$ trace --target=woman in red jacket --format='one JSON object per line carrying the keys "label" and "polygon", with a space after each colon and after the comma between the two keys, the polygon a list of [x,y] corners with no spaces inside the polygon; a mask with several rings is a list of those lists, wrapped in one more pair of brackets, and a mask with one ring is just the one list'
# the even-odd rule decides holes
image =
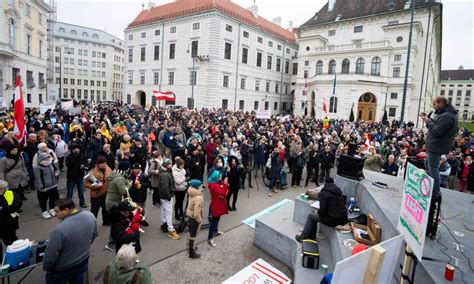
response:
{"label": "woman in red jacket", "polygon": [[219,180],[219,175],[216,170],[214,175],[212,172],[208,179],[208,185],[210,192],[211,198],[210,209],[210,213],[211,217],[210,222],[208,237],[208,244],[213,247],[217,246],[214,241],[215,236],[223,235],[224,233],[218,230],[218,225],[221,216],[228,214],[227,203],[226,197],[229,192],[228,182],[226,177],[224,180]]}

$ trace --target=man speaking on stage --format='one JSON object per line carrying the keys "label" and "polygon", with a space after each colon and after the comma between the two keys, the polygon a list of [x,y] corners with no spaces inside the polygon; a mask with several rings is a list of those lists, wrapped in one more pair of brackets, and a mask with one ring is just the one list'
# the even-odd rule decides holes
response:
{"label": "man speaking on stage", "polygon": [[453,146],[454,138],[457,132],[458,114],[457,110],[449,103],[445,97],[440,96],[433,99],[433,105],[435,117],[431,119],[431,114],[421,113],[421,118],[425,123],[428,130],[427,134],[426,143],[427,155],[425,165],[427,172],[434,180],[433,192],[427,231],[427,234],[433,238],[436,236],[437,226],[437,222],[432,222],[435,212],[439,215],[439,211],[441,204],[440,182],[439,167],[441,156],[448,153]]}

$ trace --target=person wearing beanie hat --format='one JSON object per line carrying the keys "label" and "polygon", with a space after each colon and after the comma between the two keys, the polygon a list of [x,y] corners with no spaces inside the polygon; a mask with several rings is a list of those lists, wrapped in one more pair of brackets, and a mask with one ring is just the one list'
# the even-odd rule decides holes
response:
{"label": "person wearing beanie hat", "polygon": [[[35,180],[35,185],[37,192],[38,199],[42,213],[42,217],[45,219],[49,219],[55,215],[54,206],[55,208],[55,203],[59,198],[59,194],[57,189],[58,183],[59,171],[55,169],[52,156],[50,153],[39,150],[37,156],[37,163],[33,165],[33,169]],[[47,203],[49,203],[49,212],[47,209]]]}
{"label": "person wearing beanie hat", "polygon": [[316,213],[314,212],[309,214],[303,230],[301,234],[294,237],[299,242],[306,239],[311,239],[315,240],[318,226],[318,221],[329,227],[335,227],[339,225],[343,225],[347,223],[347,212],[343,195],[341,190],[334,182],[332,178],[329,177],[325,179],[325,184],[321,191],[319,200],[320,204],[320,208]]}
{"label": "person wearing beanie hat", "polygon": [[9,188],[15,193],[18,199],[22,200],[26,200],[25,196],[24,191],[28,186],[29,181],[28,178],[28,170],[22,154],[17,145],[7,142],[3,147],[5,151],[5,157],[0,159],[0,180],[4,180],[9,183]]}
{"label": "person wearing beanie hat", "polygon": [[33,158],[32,164],[35,165],[38,163],[38,157],[39,153],[47,153],[51,156],[53,160],[52,161],[54,168],[57,169],[58,175],[58,177],[60,172],[59,169],[59,161],[57,156],[53,150],[49,148],[48,147],[47,143],[43,142],[42,142],[37,145],[38,150],[34,157]]}
{"label": "person wearing beanie hat", "polygon": [[441,187],[448,188],[448,178],[450,174],[452,169],[450,164],[447,162],[447,158],[446,155],[442,155],[440,161],[439,167],[440,181],[440,185]]}
{"label": "person wearing beanie hat", "polygon": [[180,238],[175,229],[172,222],[172,209],[174,196],[175,186],[175,182],[172,173],[172,163],[170,159],[165,159],[163,162],[163,166],[165,169],[161,174],[159,180],[159,193],[162,205],[160,209],[161,221],[162,224],[161,227],[164,232],[168,232],[169,237],[174,240],[179,240]]}
{"label": "person wearing beanie hat", "polygon": [[87,208],[84,197],[84,184],[83,180],[85,172],[88,168],[88,163],[85,155],[81,151],[80,147],[75,143],[71,143],[72,148],[69,154],[66,158],[67,174],[67,198],[73,199],[74,190],[77,186],[77,190],[79,199],[79,203],[82,208]]}
{"label": "person wearing beanie hat", "polygon": [[[147,197],[148,189],[150,186],[150,182],[148,176],[143,172],[140,163],[134,164],[130,175],[128,179],[131,184],[131,187],[129,191],[132,201],[138,204],[142,209],[143,207],[142,215],[145,216],[145,205]],[[149,226],[148,221],[143,220],[139,223],[144,226]]]}
{"label": "person wearing beanie hat", "polygon": [[153,153],[153,158],[150,162],[150,164],[148,170],[148,175],[150,178],[151,185],[151,189],[153,190],[152,200],[153,202],[152,207],[156,208],[160,208],[161,206],[161,200],[159,194],[159,177],[161,173],[164,169],[162,166],[163,159],[161,154],[157,151]]}
{"label": "person wearing beanie hat", "polygon": [[90,191],[90,195],[91,211],[97,219],[99,211],[102,210],[102,226],[109,226],[110,224],[108,216],[108,212],[106,206],[106,198],[108,186],[108,178],[112,172],[111,168],[107,164],[107,160],[104,156],[99,156],[96,164],[89,174],[94,179],[85,177],[84,180],[84,188]]}
{"label": "person wearing beanie hat", "polygon": [[189,201],[186,213],[189,221],[188,224],[189,231],[188,246],[188,252],[190,258],[199,258],[200,254],[196,253],[196,249],[194,245],[197,235],[200,230],[200,228],[203,218],[202,219],[203,213],[204,199],[203,195],[202,182],[195,179],[190,181],[190,186],[187,191],[188,193]]}
{"label": "person wearing beanie hat", "polygon": [[[19,228],[18,216],[18,212],[22,205],[21,201],[15,194],[12,190],[9,190],[9,184],[4,180],[0,180],[0,238],[6,246],[10,245],[17,240],[16,232]],[[4,256],[3,255],[3,246],[0,242],[0,255]]]}

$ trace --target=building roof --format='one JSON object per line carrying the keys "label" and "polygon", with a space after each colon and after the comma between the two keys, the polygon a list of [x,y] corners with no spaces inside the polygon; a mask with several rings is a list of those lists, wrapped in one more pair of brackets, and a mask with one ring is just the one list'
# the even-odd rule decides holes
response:
{"label": "building roof", "polygon": [[[299,27],[302,28],[334,22],[339,17],[338,21],[346,20],[350,19],[400,11],[410,9],[411,6],[405,7],[410,0],[388,0],[384,1],[380,0],[330,0],[311,18]],[[416,0],[416,8],[427,6],[430,4],[440,2],[437,0]],[[329,2],[335,2],[333,10],[328,12]]]}
{"label": "building roof", "polygon": [[255,17],[252,12],[234,3],[230,0],[175,0],[174,2],[154,7],[150,9],[143,10],[128,26],[127,28],[131,28],[165,20],[171,20],[182,17],[214,11],[218,11],[246,24],[253,26],[263,31],[271,34],[290,43],[295,44],[295,33],[285,29],[259,16]]}
{"label": "building roof", "polygon": [[53,32],[54,36],[59,37],[63,37],[78,40],[113,46],[120,49],[124,49],[124,45],[123,40],[108,33],[98,29],[81,26],[62,22],[55,22]]}
{"label": "building roof", "polygon": [[441,80],[443,81],[447,80],[460,81],[473,81],[474,79],[474,69],[465,69],[459,70],[442,70],[441,73]]}

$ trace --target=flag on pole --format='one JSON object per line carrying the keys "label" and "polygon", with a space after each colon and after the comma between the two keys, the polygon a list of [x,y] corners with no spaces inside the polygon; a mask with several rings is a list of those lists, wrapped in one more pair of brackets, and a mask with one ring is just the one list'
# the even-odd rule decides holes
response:
{"label": "flag on pole", "polygon": [[326,100],[324,97],[323,102],[323,114],[324,112],[327,116],[327,107]]}
{"label": "flag on pole", "polygon": [[335,76],[334,75],[333,86],[333,94],[331,95],[335,96],[336,94],[336,80],[337,82],[336,77],[336,73],[334,74]]}
{"label": "flag on pole", "polygon": [[21,88],[21,77],[17,75],[16,81],[16,85],[14,99],[14,131],[15,137],[19,142],[23,140],[25,136],[25,128],[24,107],[23,96]]}
{"label": "flag on pole", "polygon": [[162,100],[166,101],[175,102],[176,101],[176,97],[174,93],[170,91],[166,92],[158,91],[153,90],[155,91],[152,91],[154,95],[157,99],[158,100]]}

